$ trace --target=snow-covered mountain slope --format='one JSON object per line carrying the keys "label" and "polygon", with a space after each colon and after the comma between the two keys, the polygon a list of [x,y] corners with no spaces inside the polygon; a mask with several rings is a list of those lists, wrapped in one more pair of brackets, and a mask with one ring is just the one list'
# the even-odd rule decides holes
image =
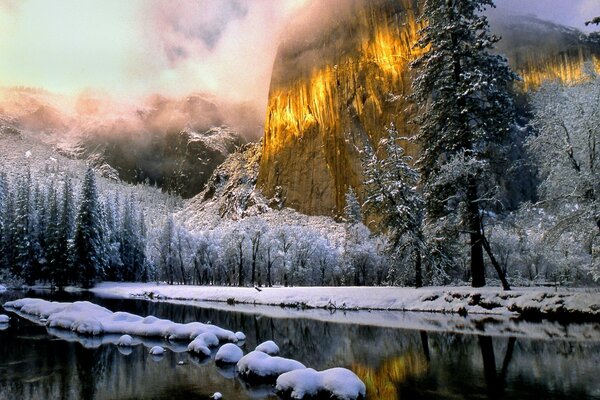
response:
{"label": "snow-covered mountain slope", "polygon": [[23,88],[0,89],[0,116],[22,131],[28,131],[55,147],[68,157],[86,160],[106,177],[133,183],[149,182],[185,197],[192,197],[203,189],[212,172],[238,146],[247,142],[248,138],[257,138],[261,129],[252,128],[260,125],[260,121],[252,121],[252,114],[245,105],[229,105],[203,94],[193,94],[183,98],[169,98],[154,96],[134,104],[105,98],[101,95],[82,95],[77,98],[56,95],[42,90]]}
{"label": "snow-covered mountain slope", "polygon": [[202,192],[190,200],[184,208],[176,216],[190,231],[203,231],[225,226],[247,218],[260,217],[262,223],[275,227],[280,227],[286,225],[304,227],[308,227],[338,244],[345,233],[345,225],[325,216],[309,216],[298,212],[290,208],[282,207],[283,199],[276,197],[267,199],[256,185],[261,155],[261,143],[251,143],[239,148],[236,152],[230,155],[215,171]]}

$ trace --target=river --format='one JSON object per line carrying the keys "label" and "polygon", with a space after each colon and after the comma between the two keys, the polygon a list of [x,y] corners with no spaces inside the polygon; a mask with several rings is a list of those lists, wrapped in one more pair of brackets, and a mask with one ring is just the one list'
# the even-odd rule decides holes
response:
{"label": "river", "polygon": [[[248,336],[242,347],[246,353],[265,340],[274,340],[280,347],[282,356],[295,359],[317,370],[340,366],[353,370],[367,384],[367,399],[519,399],[535,397],[541,399],[600,399],[600,323],[583,337],[555,337],[544,322],[531,325],[545,335],[504,335],[494,336],[443,331],[443,324],[433,330],[378,326],[362,321],[351,322],[354,314],[350,311],[343,323],[325,318],[298,317],[298,311],[286,318],[286,312],[267,313],[232,307],[213,307],[129,299],[100,298],[90,294],[51,294],[47,292],[7,292],[0,295],[0,303],[24,296],[69,301],[86,299],[116,311],[126,311],[141,315],[153,315],[178,322],[207,321],[233,331],[241,330]],[[12,317],[11,323],[0,330],[0,399],[209,399],[214,392],[221,392],[224,399],[276,399],[270,386],[251,387],[237,377],[234,370],[217,367],[211,359],[200,360],[184,351],[188,343],[170,344],[160,340],[148,341],[131,349],[122,349],[99,338],[82,337],[63,331],[51,330],[3,310]],[[171,349],[160,359],[149,355],[147,346],[161,343]],[[577,325],[564,325],[561,331],[577,330]]]}

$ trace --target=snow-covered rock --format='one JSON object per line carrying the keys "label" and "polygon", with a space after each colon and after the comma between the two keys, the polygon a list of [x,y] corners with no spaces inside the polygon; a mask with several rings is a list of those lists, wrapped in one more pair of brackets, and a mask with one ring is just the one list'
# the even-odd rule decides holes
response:
{"label": "snow-covered rock", "polygon": [[218,346],[219,342],[218,338],[213,334],[209,332],[198,335],[187,347],[188,352],[192,352],[206,356],[209,356],[211,352],[210,347]]}
{"label": "snow-covered rock", "polygon": [[122,335],[118,340],[116,344],[119,346],[123,346],[128,347],[133,345],[133,339],[130,335],[124,334],[126,335]]}
{"label": "snow-covered rock", "polygon": [[0,324],[7,323],[10,321],[10,317],[8,317],[8,316],[4,314],[0,314]]}
{"label": "snow-covered rock", "polygon": [[364,399],[366,395],[366,389],[365,385],[352,371],[342,368],[334,368],[319,372],[311,368],[300,369],[284,373],[277,378],[276,385],[276,391],[279,395],[293,399],[314,398],[324,398],[342,400],[347,400]]}
{"label": "snow-covered rock", "polygon": [[262,343],[257,346],[255,350],[258,351],[265,353],[272,356],[279,354],[280,349],[279,348],[275,342],[271,340]]}
{"label": "snow-covered rock", "polygon": [[233,364],[238,363],[243,356],[243,350],[236,345],[232,343],[227,343],[221,346],[215,356],[215,362],[226,364]]}
{"label": "snow-covered rock", "polygon": [[150,349],[149,354],[156,356],[159,356],[164,354],[165,353],[165,349],[161,346],[155,346]]}
{"label": "snow-covered rock", "polygon": [[297,361],[280,357],[274,357],[260,351],[252,351],[240,359],[240,360],[237,364],[237,369],[241,376],[249,380],[269,381],[273,380],[283,373],[299,369],[305,369],[306,367],[301,363]]}
{"label": "snow-covered rock", "polygon": [[152,316],[144,317],[124,312],[113,312],[103,307],[86,301],[71,303],[65,303],[51,302],[40,299],[27,298],[5,303],[4,307],[16,310],[27,315],[47,319],[46,325],[51,328],[58,328],[67,329],[82,334],[90,335],[111,334],[126,334],[144,337],[160,337],[175,340],[192,340],[204,333],[211,333],[221,341],[237,342],[237,338],[234,333],[214,325],[197,322],[182,324]]}
{"label": "snow-covered rock", "polygon": [[235,335],[238,340],[238,341],[242,341],[246,340],[246,336],[243,332],[237,331],[239,332],[235,332]]}

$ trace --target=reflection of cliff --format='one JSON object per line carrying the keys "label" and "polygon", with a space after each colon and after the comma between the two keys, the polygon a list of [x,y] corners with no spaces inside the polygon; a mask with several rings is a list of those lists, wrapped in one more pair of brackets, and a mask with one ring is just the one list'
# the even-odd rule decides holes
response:
{"label": "reflection of cliff", "polygon": [[376,400],[395,399],[399,398],[398,386],[409,378],[426,374],[427,370],[427,361],[425,357],[415,352],[410,352],[403,356],[397,357],[386,360],[377,368],[372,368],[364,366],[360,364],[355,365],[351,368],[361,379],[365,383],[367,390],[371,399]]}
{"label": "reflection of cliff", "polygon": [[[285,205],[308,214],[340,215],[344,205],[344,195],[350,185],[360,190],[361,183],[359,154],[357,150],[367,141],[378,141],[385,126],[392,122],[408,136],[415,127],[408,124],[412,113],[412,106],[406,99],[411,87],[410,61],[417,55],[414,47],[419,27],[417,21],[418,0],[347,0],[344,7],[325,7],[318,1],[303,16],[299,16],[280,45],[274,66],[267,111],[261,164],[258,185],[268,198],[280,193],[285,199]],[[600,55],[599,46],[575,31],[527,17],[494,23],[505,38],[499,51],[507,55],[515,68],[523,77],[522,88],[529,90],[538,86],[542,80],[558,78],[569,83],[582,79],[581,68],[585,61]],[[416,152],[409,145],[408,154]]]}

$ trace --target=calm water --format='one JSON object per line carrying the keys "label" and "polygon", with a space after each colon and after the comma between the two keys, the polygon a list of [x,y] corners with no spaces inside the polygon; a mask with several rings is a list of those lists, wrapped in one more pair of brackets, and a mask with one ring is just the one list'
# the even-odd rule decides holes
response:
{"label": "calm water", "polygon": [[[248,336],[243,349],[249,351],[262,341],[272,339],[280,345],[282,356],[296,359],[317,370],[338,366],[352,369],[366,382],[369,399],[520,399],[535,397],[539,399],[600,399],[600,341],[532,340],[521,338],[496,337],[407,330],[316,321],[309,319],[270,318],[262,315],[208,309],[191,306],[133,300],[104,299],[86,296],[90,300],[115,311],[119,310],[171,319],[176,322],[209,321],[224,328],[243,331]],[[151,357],[146,346],[136,346],[128,353],[112,344],[102,344],[102,339],[80,337],[61,331],[52,331],[12,315],[13,319],[8,328],[0,331],[0,399],[208,399],[216,391],[222,392],[224,399],[275,399],[270,387],[249,387],[237,378],[233,371],[216,367],[211,359],[199,360],[183,352],[170,351],[162,358]],[[24,294],[7,293],[0,296],[0,304]],[[83,297],[64,295],[59,300],[77,300]],[[30,297],[51,297],[47,294],[28,293]],[[184,349],[187,343],[171,346],[173,350]],[[159,340],[144,345],[165,344]]]}

